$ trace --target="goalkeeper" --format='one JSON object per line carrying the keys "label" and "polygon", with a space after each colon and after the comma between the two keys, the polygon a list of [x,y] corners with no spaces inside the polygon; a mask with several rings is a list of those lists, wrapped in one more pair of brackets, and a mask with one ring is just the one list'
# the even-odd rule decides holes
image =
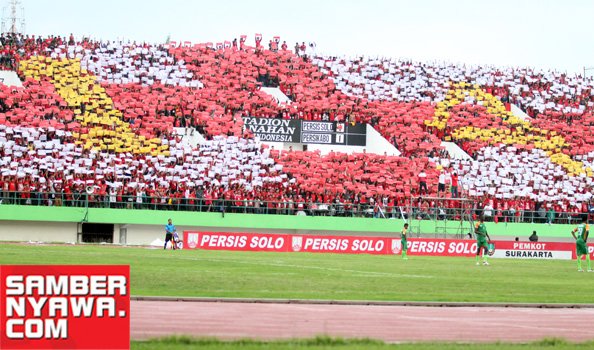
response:
{"label": "goalkeeper", "polygon": [[583,272],[581,259],[584,254],[586,256],[587,266],[588,272],[593,272],[591,266],[590,256],[588,250],[588,248],[586,244],[589,233],[589,226],[587,222],[587,217],[584,217],[581,224],[572,231],[572,235],[576,241],[576,254],[578,265],[578,271]]}
{"label": "goalkeeper", "polygon": [[475,233],[477,241],[476,261],[476,265],[480,265],[479,256],[482,249],[483,251],[482,257],[483,261],[483,265],[489,265],[486,252],[488,249],[488,243],[491,239],[487,232],[486,226],[485,226],[483,217],[481,216],[478,223],[476,223],[475,229]]}

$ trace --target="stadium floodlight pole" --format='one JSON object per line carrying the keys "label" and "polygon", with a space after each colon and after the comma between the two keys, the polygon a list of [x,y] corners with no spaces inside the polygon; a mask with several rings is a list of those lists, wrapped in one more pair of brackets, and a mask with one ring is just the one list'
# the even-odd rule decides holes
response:
{"label": "stadium floodlight pole", "polygon": [[11,3],[11,23],[10,32],[13,33],[17,33],[17,25],[16,27],[17,19],[17,7],[18,1],[16,0],[12,0]]}
{"label": "stadium floodlight pole", "polygon": [[3,32],[8,32],[13,34],[20,33],[24,33],[25,29],[24,9],[21,5],[21,0],[10,0],[9,5],[3,8],[2,29]]}

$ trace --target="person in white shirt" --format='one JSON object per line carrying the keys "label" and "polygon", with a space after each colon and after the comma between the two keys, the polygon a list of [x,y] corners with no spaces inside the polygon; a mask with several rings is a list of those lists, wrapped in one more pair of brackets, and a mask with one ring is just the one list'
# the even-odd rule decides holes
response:
{"label": "person in white shirt", "polygon": [[444,194],[446,189],[446,175],[444,170],[442,169],[440,172],[438,180],[438,195]]}
{"label": "person in white shirt", "polygon": [[141,209],[143,206],[143,198],[145,193],[143,189],[142,188],[138,188],[136,192],[136,207],[137,209]]}
{"label": "person in white shirt", "polygon": [[487,203],[483,209],[483,215],[485,219],[485,221],[491,221],[491,219],[493,215],[493,208],[490,203]]}
{"label": "person in white shirt", "polygon": [[427,185],[426,181],[427,175],[424,170],[420,170],[422,171],[418,174],[419,186],[419,195],[427,194],[428,192]]}

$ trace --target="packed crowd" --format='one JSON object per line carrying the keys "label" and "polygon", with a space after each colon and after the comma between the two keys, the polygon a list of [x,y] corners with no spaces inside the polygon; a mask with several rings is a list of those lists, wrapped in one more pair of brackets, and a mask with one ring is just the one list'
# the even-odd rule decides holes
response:
{"label": "packed crowd", "polygon": [[[286,49],[276,52],[265,50],[254,50],[248,46],[242,46],[242,50],[216,50],[206,45],[196,45],[189,47],[171,47],[165,52],[163,46],[152,46],[146,44],[84,41],[84,43],[57,38],[50,45],[22,46],[25,53],[19,60],[25,61],[36,53],[40,53],[55,60],[80,60],[82,68],[99,81],[123,116],[129,120],[138,121],[135,128],[164,131],[174,124],[200,127],[207,137],[221,134],[242,136],[241,116],[253,116],[358,122],[382,123],[381,131],[396,144],[412,144],[402,152],[410,156],[423,156],[430,150],[439,150],[439,140],[423,130],[423,121],[431,116],[431,107],[427,105],[392,103],[381,103],[348,97],[337,90],[332,82],[320,73],[318,69],[303,58]],[[280,105],[270,96],[260,91],[262,84],[273,80],[292,101],[291,105]],[[43,76],[56,74],[51,70],[32,75],[43,81]],[[389,127],[402,122],[408,126],[408,138],[402,128]],[[174,121],[166,120],[159,124],[154,118],[174,116]],[[74,87],[74,93],[80,94],[80,88]],[[86,104],[78,106],[83,113]],[[152,119],[143,127],[145,118]],[[43,67],[28,67],[36,71]],[[422,146],[418,149],[414,148],[416,143]],[[139,98],[147,95],[149,99]]]}
{"label": "packed crowd", "polygon": [[107,43],[90,52],[86,53],[81,46],[66,46],[68,58],[80,58],[82,68],[92,72],[99,80],[112,84],[131,84],[152,85],[157,81],[164,85],[183,86],[198,88],[203,86],[201,82],[192,79],[193,74],[186,69],[183,61],[179,62],[173,57],[161,46],[126,44]]}
{"label": "packed crowd", "polygon": [[534,117],[547,111],[581,115],[594,109],[594,80],[590,78],[558,72],[519,67],[515,68],[503,68],[485,65],[477,66],[470,66],[439,62],[425,63],[387,58],[358,57],[354,58],[318,56],[312,61],[320,67],[322,72],[330,76],[338,88],[350,95],[373,100],[394,100],[410,102],[417,101],[438,102],[444,100],[453,83],[464,82],[477,85],[489,93],[501,98],[504,102],[517,104],[523,108],[530,116]]}
{"label": "packed crowd", "polygon": [[284,167],[284,171],[296,180],[299,187],[307,191],[314,192],[321,188],[332,196],[342,200],[352,201],[355,196],[359,197],[359,202],[366,203],[370,199],[372,203],[385,196],[393,204],[395,200],[401,200],[415,196],[420,195],[417,190],[419,186],[416,174],[426,169],[428,174],[426,181],[430,183],[435,183],[437,179],[437,171],[431,168],[428,158],[411,159],[398,156],[387,156],[363,153],[348,154],[332,152],[326,155],[322,155],[318,152],[282,152],[275,151],[271,155]]}
{"label": "packed crowd", "polygon": [[219,198],[267,199],[280,192],[295,182],[282,173],[282,166],[274,164],[268,150],[250,140],[218,136],[211,141],[206,141],[196,149],[186,149],[173,139],[169,141],[170,156],[137,155],[129,153],[117,154],[84,149],[75,145],[72,132],[52,129],[13,128],[0,126],[0,161],[3,198],[10,198],[9,192],[18,197],[25,204],[54,205],[69,203],[91,188],[90,205],[106,204],[110,206],[122,205],[129,201],[133,204],[166,206],[179,204],[181,198],[193,200],[200,198],[206,206],[213,205],[212,201]]}
{"label": "packed crowd", "polygon": [[[450,196],[449,191],[438,191],[439,174],[431,162],[435,162],[460,176],[460,192],[496,208],[535,208],[540,201],[562,211],[579,210],[591,198],[594,155],[592,81],[581,77],[523,69],[503,69],[363,58],[353,60],[315,56],[315,49],[296,45],[297,55],[283,45],[275,50],[241,44],[215,48],[210,45],[155,45],[37,37],[5,36],[0,38],[6,56],[19,66],[18,74],[24,79],[24,88],[0,87],[0,147],[3,193],[83,193],[90,184],[94,189],[91,203],[119,203],[127,197],[135,204],[180,205],[223,199],[238,208],[264,204],[268,210],[286,210],[318,203],[340,203],[341,209],[382,206],[395,208],[418,196]],[[270,152],[255,142],[243,129],[242,116],[288,118],[370,123],[402,152],[402,157],[332,153],[326,156],[310,152]],[[184,149],[171,130],[175,126],[197,128],[209,141],[194,150]],[[472,156],[475,160],[449,160],[440,146],[441,140],[453,140]],[[259,89],[268,85],[278,86],[291,100],[290,104],[280,103]],[[509,102],[522,106],[535,120],[523,121],[509,113]],[[259,164],[258,177],[242,167]],[[71,200],[74,195],[66,195],[61,201]],[[225,162],[229,153],[233,166]]]}
{"label": "packed crowd", "polygon": [[[592,134],[594,123],[594,79],[578,75],[569,75],[565,73],[524,68],[501,68],[490,66],[466,66],[443,63],[423,63],[393,59],[361,57],[354,58],[316,57],[313,62],[336,83],[336,87],[348,95],[375,101],[401,101],[405,102],[422,101],[437,103],[447,100],[454,90],[462,84],[466,83],[468,87],[481,90],[497,98],[509,111],[510,103],[518,105],[530,116],[534,118],[531,122],[537,127],[553,131],[561,135],[571,143],[573,154],[584,154],[594,150],[594,138]],[[472,108],[482,106],[483,102],[467,96],[458,102],[468,105]],[[474,110],[475,119],[490,118],[490,113]],[[586,137],[576,136],[575,127],[582,128],[586,133]]]}
{"label": "packed crowd", "polygon": [[[312,64],[288,51],[280,52],[239,50],[214,51],[201,46],[190,48],[174,48],[169,51],[177,58],[184,61],[189,70],[204,83],[206,89],[214,89],[213,93],[203,90],[203,96],[210,101],[220,101],[227,115],[266,117],[295,118],[310,120],[322,120],[356,122],[370,122],[380,120],[387,124],[395,125],[404,120],[409,129],[384,127],[381,131],[388,140],[393,138],[399,143],[419,144],[420,148],[412,146],[402,151],[407,156],[425,156],[428,150],[439,148],[439,139],[423,130],[423,120],[430,117],[430,106],[392,102],[383,103],[349,97],[337,90],[333,83],[328,79]],[[279,106],[271,97],[260,92],[258,77],[267,76],[280,82],[279,87],[291,100],[291,104]],[[218,132],[225,132],[227,126]]]}
{"label": "packed crowd", "polygon": [[530,149],[501,145],[496,147],[488,146],[480,150],[476,162],[465,160],[451,160],[451,167],[457,170],[464,180],[463,185],[470,197],[481,197],[487,195],[502,199],[523,198],[536,202],[545,202],[554,205],[560,205],[564,212],[581,208],[581,203],[590,201],[593,196],[594,182],[592,178],[584,175],[580,176],[569,176],[562,167],[552,162],[544,151],[537,149]]}
{"label": "packed crowd", "polygon": [[41,37],[42,36],[25,35],[18,33],[2,33],[0,36],[0,69],[7,70],[14,70],[18,69],[18,62],[22,59],[27,59],[33,56],[46,54],[49,51],[63,45],[75,45],[88,49],[93,49],[98,47],[98,43],[86,38],[76,41],[71,33],[69,38],[57,36]]}

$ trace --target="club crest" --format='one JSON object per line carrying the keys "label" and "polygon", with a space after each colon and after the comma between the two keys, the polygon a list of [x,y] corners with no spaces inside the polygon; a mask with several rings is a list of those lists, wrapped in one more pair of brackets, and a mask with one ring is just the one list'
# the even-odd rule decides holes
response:
{"label": "club crest", "polygon": [[292,250],[296,252],[301,251],[302,247],[302,245],[303,237],[299,236],[293,236],[292,239]]}
{"label": "club crest", "polygon": [[188,244],[189,248],[193,249],[197,247],[199,239],[199,234],[197,233],[191,233],[189,234],[188,235]]}
{"label": "club crest", "polygon": [[396,239],[392,239],[391,249],[393,254],[400,254],[402,249],[402,245],[400,240]]}

